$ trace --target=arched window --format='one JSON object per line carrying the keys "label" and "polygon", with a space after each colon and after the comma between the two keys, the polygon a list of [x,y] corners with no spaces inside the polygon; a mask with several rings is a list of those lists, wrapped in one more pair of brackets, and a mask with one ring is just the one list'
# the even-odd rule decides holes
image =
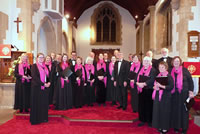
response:
{"label": "arched window", "polygon": [[96,45],[94,44],[100,45],[98,44],[107,45],[111,44],[116,45],[121,45],[121,17],[117,8],[116,8],[111,4],[106,2],[106,3],[101,4],[94,12],[91,19],[91,27],[93,31],[94,37],[95,38],[91,39],[91,44]]}

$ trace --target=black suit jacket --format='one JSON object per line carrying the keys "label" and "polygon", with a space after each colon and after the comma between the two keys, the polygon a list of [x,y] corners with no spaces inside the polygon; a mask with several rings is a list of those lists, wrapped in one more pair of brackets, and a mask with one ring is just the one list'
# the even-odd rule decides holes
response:
{"label": "black suit jacket", "polygon": [[[171,64],[172,60],[172,57],[169,57],[168,55],[167,60],[168,68],[169,72],[172,68],[172,62]],[[162,58],[158,59],[158,62],[157,69],[159,64],[161,61],[165,61],[164,60],[163,56]]]}
{"label": "black suit jacket", "polygon": [[115,62],[114,69],[114,79],[117,83],[118,85],[122,86],[125,81],[128,82],[128,76],[130,68],[130,65],[128,61],[124,60],[122,60],[122,61],[119,73],[118,72],[118,65],[119,61]]}

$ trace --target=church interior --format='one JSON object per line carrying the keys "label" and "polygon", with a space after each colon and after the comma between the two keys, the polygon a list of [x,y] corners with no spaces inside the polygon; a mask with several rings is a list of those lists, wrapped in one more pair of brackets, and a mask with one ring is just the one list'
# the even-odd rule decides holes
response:
{"label": "church interior", "polygon": [[[126,111],[115,111],[113,107],[103,108],[105,107],[96,107],[91,111],[95,112],[91,114],[88,108],[80,110],[76,109],[72,111],[59,111],[49,110],[49,123],[36,126],[31,126],[29,122],[29,114],[17,114],[16,110],[13,110],[15,90],[15,82],[14,77],[9,75],[9,68],[12,68],[14,61],[23,53],[27,53],[29,57],[29,62],[33,64],[36,60],[37,54],[42,53],[46,56],[52,53],[61,54],[65,53],[71,57],[71,52],[76,51],[77,55],[85,59],[91,51],[95,53],[97,58],[98,54],[107,52],[110,59],[112,57],[114,50],[118,50],[124,54],[124,57],[127,61],[129,54],[137,54],[143,57],[150,49],[153,53],[153,58],[158,59],[162,57],[161,52],[161,48],[168,48],[170,57],[180,56],[183,62],[196,62],[197,67],[191,66],[190,71],[197,71],[200,62],[200,0],[1,0],[0,9],[0,51],[0,89],[0,134],[15,133],[61,133],[79,133],[86,134],[84,133],[98,134],[107,133],[111,134],[126,133],[145,134],[143,133],[153,134],[158,133],[155,129],[145,126],[144,129],[138,128],[133,122],[137,122],[138,115],[131,112],[130,102],[128,102],[128,106]],[[197,93],[195,105],[190,111],[189,129],[187,134],[195,134],[199,133],[200,127],[200,95]],[[193,75],[195,88],[200,88],[199,83],[200,72]],[[5,57],[2,53],[7,53],[5,49],[3,50],[3,46],[9,46],[11,52],[9,57]],[[104,111],[104,113],[99,113],[99,111]]]}

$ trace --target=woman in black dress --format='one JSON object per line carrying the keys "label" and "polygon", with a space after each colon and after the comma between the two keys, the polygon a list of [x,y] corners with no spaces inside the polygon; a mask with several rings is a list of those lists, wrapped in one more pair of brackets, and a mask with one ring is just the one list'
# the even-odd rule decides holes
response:
{"label": "woman in black dress", "polygon": [[[130,80],[129,84],[130,82],[131,94],[131,104],[133,112],[138,112],[138,92],[136,82],[137,76],[142,66],[141,61],[140,63],[140,59],[138,55],[134,54],[133,56],[132,54],[132,64],[130,68],[129,76],[133,77],[135,78],[127,78]],[[133,72],[136,74],[131,76],[130,73]]]}
{"label": "woman in black dress", "polygon": [[53,104],[53,100],[54,88],[54,83],[53,85],[54,81],[54,79],[55,75],[54,77],[55,70],[55,66],[56,65],[52,64],[52,60],[50,56],[46,56],[45,60],[45,64],[49,71],[49,80],[51,84],[49,88],[49,105]]}
{"label": "woman in black dress", "polygon": [[86,96],[86,104],[89,106],[93,106],[93,104],[95,101],[95,77],[96,79],[95,74],[95,68],[93,64],[93,59],[91,57],[87,57],[86,60],[85,68],[86,76],[86,90],[85,88],[86,92],[85,90]]}
{"label": "woman in black dress", "polygon": [[171,91],[174,86],[173,78],[172,77],[168,72],[168,65],[166,62],[162,61],[163,62],[160,62],[158,67],[160,73],[156,76],[160,78],[162,77],[165,80],[161,80],[164,81],[166,80],[163,85],[160,83],[156,81],[154,83],[154,90],[152,96],[153,101],[154,99],[153,109],[153,113],[152,126],[156,128],[163,134],[167,133],[167,132],[170,128],[170,121],[171,103]]}
{"label": "woman in black dress", "polygon": [[49,79],[49,72],[44,62],[45,59],[44,54],[40,53],[37,56],[37,61],[35,65],[34,63],[31,69],[32,78],[31,89],[31,106],[30,117],[30,121],[32,125],[38,124],[44,122],[48,122],[48,104],[49,98],[48,100],[49,93],[48,95],[49,91],[50,82],[48,81]]}
{"label": "woman in black dress", "polygon": [[15,90],[15,96],[14,109],[20,109],[20,113],[22,113],[25,109],[25,112],[29,112],[30,104],[30,97],[31,79],[31,75],[30,66],[28,62],[28,57],[26,53],[23,53],[21,56],[21,58],[19,64],[16,65],[14,74],[15,74],[16,79]]}
{"label": "woman in black dress", "polygon": [[97,63],[97,68],[96,66],[97,74],[97,78],[96,91],[97,89],[96,94],[96,100],[100,107],[101,104],[105,105],[106,97],[106,84],[107,80],[106,73],[106,64],[103,59],[103,54],[100,53],[99,56],[99,61]]}
{"label": "woman in black dress", "polygon": [[173,68],[172,69],[171,74],[173,78],[174,82],[174,86],[172,92],[171,90],[172,95],[171,112],[171,127],[174,128],[174,131],[177,132],[181,129],[181,133],[186,134],[188,129],[189,123],[189,112],[185,104],[186,100],[189,98],[193,98],[194,96],[193,92],[194,86],[192,78],[190,73],[187,69],[182,66],[182,61],[180,57],[179,56],[175,56],[172,61]]}
{"label": "woman in black dress", "polygon": [[148,126],[151,127],[152,119],[152,114],[153,104],[152,95],[154,82],[156,74],[156,70],[152,67],[151,58],[146,56],[145,56],[143,60],[143,66],[140,71],[137,78],[137,84],[139,100],[138,102],[138,106],[139,120],[141,121],[138,125],[138,126],[142,126],[146,123],[148,123]]}
{"label": "woman in black dress", "polygon": [[107,90],[111,90],[108,92],[110,92],[112,104],[111,103],[112,107],[114,105],[118,105],[116,104],[117,100],[117,96],[116,87],[114,85],[114,66],[116,61],[116,57],[114,56],[112,56],[111,61],[109,64],[109,71],[108,69],[109,73],[107,73],[108,78],[107,79],[107,84],[108,82],[107,86],[108,84]]}
{"label": "woman in black dress", "polygon": [[58,70],[58,77],[56,93],[56,110],[62,110],[71,109],[73,106],[72,87],[71,82],[71,76],[67,77],[68,76],[64,76],[63,72],[66,68],[70,68],[69,63],[66,61],[68,61],[68,57],[67,54],[63,54],[62,61],[58,66],[57,68]]}
{"label": "woman in black dress", "polygon": [[83,104],[84,100],[83,102],[84,94],[84,86],[86,85],[85,82],[85,71],[83,66],[82,65],[82,59],[81,57],[77,57],[76,62],[76,64],[74,68],[74,75],[75,73],[74,77],[75,75],[74,80],[75,84],[74,85],[74,89],[75,105],[74,103],[75,108],[80,108],[82,107],[84,103]]}

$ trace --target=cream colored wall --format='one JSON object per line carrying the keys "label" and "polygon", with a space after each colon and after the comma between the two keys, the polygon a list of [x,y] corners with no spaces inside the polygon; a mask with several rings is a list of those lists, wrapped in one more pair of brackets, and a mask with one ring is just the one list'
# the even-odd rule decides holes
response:
{"label": "cream colored wall", "polygon": [[76,31],[76,35],[77,51],[78,55],[79,55],[85,59],[90,51],[94,48],[95,49],[103,48],[108,49],[110,48],[115,49],[120,48],[120,49],[124,54],[125,59],[127,59],[129,53],[135,53],[136,51],[136,38],[135,21],[129,12],[125,9],[119,6],[112,2],[109,3],[111,3],[118,9],[120,14],[122,18],[122,44],[121,46],[107,45],[104,46],[90,45],[90,39],[87,35],[90,33],[89,28],[90,28],[91,16],[93,13],[94,9],[98,7],[99,4],[104,3],[102,2],[99,3],[86,10],[80,17],[77,22],[78,26],[77,30]]}

